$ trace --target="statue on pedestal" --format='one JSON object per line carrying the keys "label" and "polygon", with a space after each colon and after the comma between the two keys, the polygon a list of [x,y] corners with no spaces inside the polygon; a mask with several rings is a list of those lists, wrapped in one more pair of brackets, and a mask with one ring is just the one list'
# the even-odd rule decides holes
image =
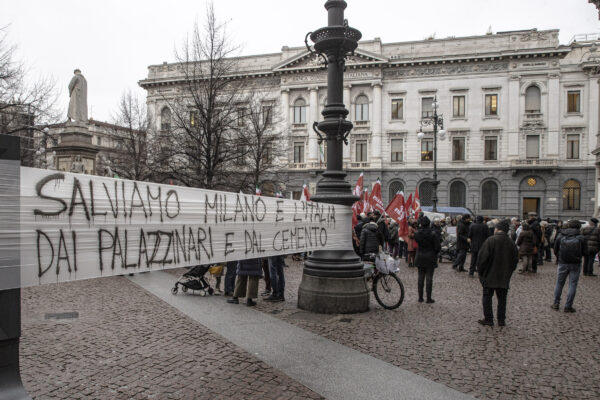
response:
{"label": "statue on pedestal", "polygon": [[80,156],[74,156],[73,159],[71,166],[70,172],[77,173],[85,173],[85,168]]}
{"label": "statue on pedestal", "polygon": [[87,123],[88,121],[87,98],[87,82],[79,69],[74,70],[74,75],[68,86],[69,90],[70,99],[67,116],[69,121]]}

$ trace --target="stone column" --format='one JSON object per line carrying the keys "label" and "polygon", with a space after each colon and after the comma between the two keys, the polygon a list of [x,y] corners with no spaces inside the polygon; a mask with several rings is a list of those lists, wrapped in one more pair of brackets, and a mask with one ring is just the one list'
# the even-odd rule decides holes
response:
{"label": "stone column", "polygon": [[[284,149],[285,147],[284,143],[290,143],[291,135],[290,137],[291,129],[289,119],[290,115],[289,98],[289,89],[286,88],[281,90],[281,103],[280,108],[281,122],[284,132],[283,136],[284,141],[280,144]],[[293,162],[293,143],[291,147],[286,155],[283,159],[286,164]]]}
{"label": "stone column", "polygon": [[[520,107],[519,108],[520,100],[520,77],[516,75],[509,77],[508,100],[508,131],[505,135],[508,137],[507,150],[507,160],[518,159],[519,157],[519,136],[520,138],[519,125],[520,117],[519,113]],[[482,114],[484,114],[486,110],[482,110]]]}
{"label": "stone column", "polygon": [[[347,109],[350,109],[350,90],[352,86],[351,84],[346,84],[348,85],[344,85],[343,94],[343,100],[344,104]],[[348,140],[349,144],[343,146],[343,159],[344,163],[351,162],[351,154],[350,147],[352,144],[350,140],[350,138],[348,138]]]}
{"label": "stone column", "polygon": [[312,127],[314,122],[319,120],[318,115],[319,110],[318,103],[318,86],[313,86],[309,88],[310,93],[309,98],[309,107],[308,124],[309,136],[308,163],[318,163],[318,154],[319,150],[318,146],[318,138]]}
{"label": "stone column", "polygon": [[381,168],[382,166],[382,86],[380,81],[372,84],[373,89],[372,116],[372,129],[371,154],[370,167]]}
{"label": "stone column", "polygon": [[540,156],[544,158],[558,158],[559,154],[561,133],[560,132],[560,99],[559,74],[550,74],[548,78],[548,105],[547,128],[547,139],[546,137],[547,148],[546,153]]}
{"label": "stone column", "polygon": [[588,100],[589,110],[582,110],[588,113],[589,116],[588,121],[588,128],[587,133],[588,143],[583,144],[584,154],[588,154],[592,151],[597,148],[600,143],[598,143],[599,115],[599,79],[598,75],[590,74],[589,81],[589,102]]}

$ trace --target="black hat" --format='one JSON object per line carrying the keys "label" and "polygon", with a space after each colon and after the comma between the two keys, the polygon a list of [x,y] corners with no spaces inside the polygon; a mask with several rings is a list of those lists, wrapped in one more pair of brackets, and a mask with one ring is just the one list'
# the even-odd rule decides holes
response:
{"label": "black hat", "polygon": [[509,222],[506,220],[500,220],[502,221],[497,222],[495,226],[495,228],[504,232],[507,233],[509,229]]}
{"label": "black hat", "polygon": [[381,214],[382,213],[378,210],[375,210],[374,213],[375,215],[380,216]]}
{"label": "black hat", "polygon": [[423,215],[420,218],[419,216],[418,224],[421,226],[426,227],[430,225],[430,220],[427,216]]}
{"label": "black hat", "polygon": [[482,223],[483,221],[483,216],[479,215],[476,218],[476,222],[478,223]]}
{"label": "black hat", "polygon": [[597,225],[599,221],[598,220],[598,219],[593,217],[589,220],[592,222]]}

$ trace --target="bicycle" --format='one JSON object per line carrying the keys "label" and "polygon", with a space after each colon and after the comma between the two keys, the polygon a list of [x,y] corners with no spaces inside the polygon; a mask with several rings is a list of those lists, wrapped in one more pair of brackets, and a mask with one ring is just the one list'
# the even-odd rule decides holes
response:
{"label": "bicycle", "polygon": [[386,263],[382,261],[386,267],[378,267],[376,260],[377,254],[367,254],[363,256],[365,275],[365,279],[368,281],[372,280],[372,290],[378,303],[384,308],[390,310],[398,308],[402,304],[404,297],[404,287],[402,282],[396,274],[399,270],[398,266],[394,264],[390,270]]}

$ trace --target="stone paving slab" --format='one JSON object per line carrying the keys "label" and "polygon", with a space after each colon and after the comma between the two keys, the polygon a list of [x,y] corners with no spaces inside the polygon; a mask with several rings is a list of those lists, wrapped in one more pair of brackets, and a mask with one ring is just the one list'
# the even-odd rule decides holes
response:
{"label": "stone paving slab", "polygon": [[223,298],[218,296],[208,296],[203,298],[187,295],[171,296],[170,289],[173,285],[173,275],[168,273],[157,272],[149,274],[142,274],[129,278],[134,282],[203,325],[234,343],[289,376],[327,398],[333,400],[392,399],[396,398],[421,400],[434,399],[473,399],[471,397],[370,356],[319,336],[243,305],[232,305],[224,303]]}
{"label": "stone paving slab", "polygon": [[113,277],[26,288],[22,290],[21,372],[25,387],[34,399],[287,399],[321,399],[322,397],[163,302],[123,277]]}
{"label": "stone paving slab", "polygon": [[298,310],[296,304],[298,286],[301,279],[302,265],[287,258],[289,268],[285,268],[286,286],[286,303],[259,302],[257,309],[324,337],[478,398],[501,399],[600,399],[600,350],[600,277],[587,277],[581,276],[574,305],[577,311],[574,315],[561,312],[567,290],[565,285],[560,313],[551,309],[556,273],[555,263],[546,263],[539,268],[538,274],[514,275],[508,297],[507,327],[481,327],[476,321],[482,317],[481,295],[482,290],[478,279],[453,271],[448,263],[443,264],[435,271],[433,296],[437,302],[433,305],[417,303],[417,270],[402,263],[400,275],[406,289],[405,301],[398,309],[391,311],[382,309],[371,295],[371,312],[351,315],[318,315]]}

